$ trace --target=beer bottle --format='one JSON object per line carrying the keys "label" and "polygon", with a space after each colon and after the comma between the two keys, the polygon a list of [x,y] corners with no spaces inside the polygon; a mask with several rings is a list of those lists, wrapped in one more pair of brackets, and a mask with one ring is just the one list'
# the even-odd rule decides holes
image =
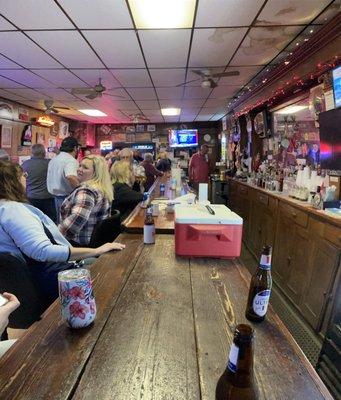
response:
{"label": "beer bottle", "polygon": [[226,369],[219,379],[216,388],[215,400],[258,400],[258,390],[254,383],[253,366],[253,350],[252,346],[253,338],[253,331],[250,325],[240,324],[235,328],[234,339],[230,351],[228,363]]}
{"label": "beer bottle", "polygon": [[248,320],[256,322],[260,322],[264,320],[267,310],[270,297],[271,289],[272,285],[271,270],[271,260],[272,246],[264,246],[263,249],[259,265],[254,275],[252,276],[250,286],[246,309],[245,315]]}
{"label": "beer bottle", "polygon": [[152,214],[152,207],[149,206],[146,211],[144,225],[143,234],[144,232],[144,243],[147,244],[154,244],[155,242],[155,227],[154,220]]}

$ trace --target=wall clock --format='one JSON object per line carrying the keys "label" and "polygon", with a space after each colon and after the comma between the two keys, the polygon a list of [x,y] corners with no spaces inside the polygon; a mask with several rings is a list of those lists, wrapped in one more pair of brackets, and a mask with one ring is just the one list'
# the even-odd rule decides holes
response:
{"label": "wall clock", "polygon": [[210,142],[211,140],[211,136],[209,134],[205,134],[203,138],[205,142]]}

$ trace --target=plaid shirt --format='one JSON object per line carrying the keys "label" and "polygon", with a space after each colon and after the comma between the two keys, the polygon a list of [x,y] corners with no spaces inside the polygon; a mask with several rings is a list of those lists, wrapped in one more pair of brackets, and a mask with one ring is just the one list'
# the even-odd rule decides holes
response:
{"label": "plaid shirt", "polygon": [[90,187],[83,184],[75,189],[64,201],[61,207],[61,221],[59,225],[59,229],[66,239],[73,241],[82,246],[88,246],[91,238],[92,233],[96,224],[102,220],[110,216],[110,211],[111,205],[108,200],[104,197],[102,192],[96,189]]}

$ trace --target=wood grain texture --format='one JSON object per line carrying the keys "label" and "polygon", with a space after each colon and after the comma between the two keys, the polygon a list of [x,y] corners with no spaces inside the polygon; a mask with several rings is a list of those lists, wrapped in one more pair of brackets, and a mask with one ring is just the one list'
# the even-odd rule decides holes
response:
{"label": "wood grain texture", "polygon": [[146,245],[132,274],[108,320],[106,327],[86,368],[73,399],[130,400],[162,400],[195,400],[200,398],[199,386],[189,270],[189,261],[174,257],[174,236],[158,235],[155,245]]}
{"label": "wood grain texture", "polygon": [[[178,190],[172,190],[169,177],[161,177],[155,181],[149,192],[152,200],[155,198],[160,197],[160,184],[165,183],[165,193],[164,197],[170,200],[172,200],[177,197],[188,193],[190,189],[186,183],[182,182],[181,188]],[[139,203],[127,218],[121,223],[125,231],[131,233],[142,233],[143,231],[144,222],[146,209],[140,207]],[[163,234],[170,234],[174,233],[174,213],[166,213],[166,210],[161,210],[160,215],[154,218],[156,233]]]}
{"label": "wood grain texture", "polygon": [[126,249],[120,252],[104,254],[91,268],[91,275],[94,282],[94,290],[97,307],[97,317],[95,323],[88,328],[77,330],[72,330],[61,320],[59,300],[55,301],[45,314],[43,319],[31,327],[27,332],[0,360],[0,399],[47,400],[68,399],[77,383],[85,364],[93,349],[111,311],[120,293],[142,250],[142,241],[140,236],[130,235],[121,235],[117,241],[121,241],[127,245]]}
{"label": "wood grain texture", "polygon": [[244,316],[250,276],[245,267],[236,261],[204,259],[190,260],[190,267],[192,283],[194,312],[196,329],[201,390],[203,400],[214,400],[215,384],[226,366],[229,351],[232,341],[235,325],[239,323],[248,323],[252,325],[255,331],[254,348],[255,378],[260,392],[260,399],[273,400],[287,400],[333,399],[298,346],[272,309],[269,309],[266,320],[260,324],[250,323]]}

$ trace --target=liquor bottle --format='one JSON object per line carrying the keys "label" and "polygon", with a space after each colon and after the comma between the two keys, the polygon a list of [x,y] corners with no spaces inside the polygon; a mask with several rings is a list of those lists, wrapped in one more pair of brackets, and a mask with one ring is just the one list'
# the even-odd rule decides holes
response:
{"label": "liquor bottle", "polygon": [[228,363],[226,369],[219,379],[216,387],[215,400],[258,400],[258,390],[254,382],[253,365],[253,350],[252,346],[253,338],[253,331],[250,325],[243,324],[238,324],[235,330],[233,342],[230,351]]}
{"label": "liquor bottle", "polygon": [[271,271],[271,260],[272,246],[264,246],[263,249],[259,265],[254,275],[252,276],[250,286],[248,298],[245,315],[250,321],[259,322],[263,321],[265,317],[267,310],[270,297],[272,284]]}
{"label": "liquor bottle", "polygon": [[144,233],[144,243],[147,244],[154,244],[155,242],[155,227],[154,220],[152,214],[152,207],[148,207],[146,211],[143,233]]}
{"label": "liquor bottle", "polygon": [[164,197],[165,193],[165,184],[161,183],[160,186],[159,190],[160,194],[160,197]]}

